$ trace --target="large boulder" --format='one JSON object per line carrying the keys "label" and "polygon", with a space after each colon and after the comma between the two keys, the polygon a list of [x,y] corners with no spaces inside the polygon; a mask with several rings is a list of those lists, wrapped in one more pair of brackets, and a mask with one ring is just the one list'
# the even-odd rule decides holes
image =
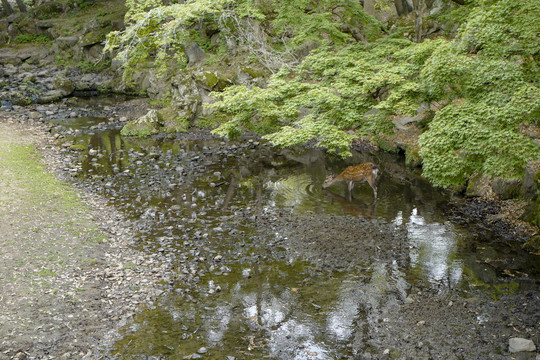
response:
{"label": "large boulder", "polygon": [[188,72],[177,73],[177,76],[172,80],[171,97],[171,105],[179,109],[183,109],[183,116],[187,118],[190,121],[194,120],[201,110],[202,98],[198,87],[196,81],[194,81]]}
{"label": "large boulder", "polygon": [[9,21],[6,19],[0,19],[0,33],[7,33],[9,26]]}
{"label": "large boulder", "polygon": [[13,54],[4,54],[0,53],[0,65],[4,65],[9,64],[14,65],[18,65],[22,64],[22,61],[17,55]]}
{"label": "large boulder", "polygon": [[199,45],[193,42],[185,47],[185,54],[188,59],[188,63],[190,66],[198,63],[202,61],[206,56],[205,52],[199,46]]}
{"label": "large boulder", "polygon": [[157,110],[150,110],[147,114],[135,120],[128,123],[123,127],[121,131],[121,135],[126,136],[131,136],[144,137],[159,133],[161,129],[162,125],[159,118]]}
{"label": "large boulder", "polygon": [[526,166],[521,191],[525,199],[529,200],[540,194],[540,161],[535,161],[531,162]]}
{"label": "large boulder", "polygon": [[51,103],[60,100],[65,97],[65,95],[63,91],[59,90],[51,90],[41,95],[37,98],[36,102],[42,104]]}
{"label": "large boulder", "polygon": [[63,74],[58,74],[54,79],[54,86],[56,90],[64,96],[67,96],[72,94],[75,89],[75,87],[72,81]]}
{"label": "large boulder", "polygon": [[35,7],[34,6],[33,12],[38,16],[43,19],[49,19],[63,12],[63,7],[61,3],[54,1],[48,1],[44,3]]}

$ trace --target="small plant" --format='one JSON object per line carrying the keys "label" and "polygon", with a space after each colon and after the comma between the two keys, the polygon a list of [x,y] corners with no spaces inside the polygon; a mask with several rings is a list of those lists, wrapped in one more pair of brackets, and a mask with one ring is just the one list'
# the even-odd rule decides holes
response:
{"label": "small plant", "polygon": [[98,72],[104,69],[110,65],[110,61],[108,62],[103,62],[95,63],[85,60],[87,61],[82,61],[77,63],[76,66],[80,69],[82,73],[85,73]]}
{"label": "small plant", "polygon": [[93,6],[94,5],[93,1],[81,0],[79,0],[77,3],[78,7],[82,10],[84,10],[88,8]]}
{"label": "small plant", "polygon": [[52,41],[50,38],[45,35],[31,34],[21,34],[23,35],[19,35],[15,38],[15,42],[20,44],[25,43],[29,43],[45,45],[51,43]]}

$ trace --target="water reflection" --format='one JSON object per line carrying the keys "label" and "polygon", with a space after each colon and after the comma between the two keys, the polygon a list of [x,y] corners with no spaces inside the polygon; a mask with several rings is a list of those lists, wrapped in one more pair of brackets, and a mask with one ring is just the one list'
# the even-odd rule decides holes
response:
{"label": "water reflection", "polygon": [[[289,359],[332,359],[344,356],[358,358],[371,346],[370,337],[403,302],[412,286],[442,289],[464,287],[471,278],[491,283],[497,282],[498,274],[494,268],[479,262],[488,257],[494,259],[504,258],[504,252],[494,247],[478,247],[478,251],[463,250],[464,237],[459,229],[445,218],[441,210],[448,200],[444,194],[413,174],[409,174],[399,158],[376,159],[369,155],[356,153],[351,161],[328,160],[323,152],[310,149],[280,151],[248,144],[234,148],[221,140],[191,141],[122,138],[117,129],[103,128],[104,119],[63,119],[62,125],[76,129],[72,143],[82,145],[78,172],[82,178],[103,184],[103,190],[133,221],[140,234],[142,249],[151,252],[165,244],[176,248],[180,264],[190,257],[215,256],[207,249],[237,256],[235,268],[217,273],[205,267],[204,262],[189,265],[187,272],[203,269],[208,275],[201,275],[202,292],[195,294],[170,295],[161,299],[158,307],[142,312],[124,332],[124,338],[117,343],[118,354],[125,357],[161,356],[174,359],[192,355],[203,345],[210,349],[209,358],[238,357]],[[405,253],[409,261],[401,261],[394,256],[394,243],[369,243],[369,239],[357,238],[356,250],[360,250],[367,266],[341,273],[318,273],[311,269],[311,265],[298,261],[261,260],[265,244],[252,247],[250,238],[257,229],[257,217],[265,209],[291,209],[297,214],[361,218],[408,230]],[[321,185],[328,171],[340,172],[346,166],[371,160],[380,165],[379,198],[374,202],[371,188],[366,184],[355,186],[352,202],[346,199],[346,186],[338,186],[323,192]],[[264,241],[284,244],[283,237]],[[226,231],[222,228],[232,222],[237,222]]]}
{"label": "water reflection", "polygon": [[462,279],[463,269],[463,262],[457,258],[457,238],[458,234],[453,230],[451,223],[427,223],[425,218],[419,215],[417,209],[413,209],[406,225],[408,230],[411,247],[410,253],[411,267],[419,273],[425,275],[426,279],[434,285],[441,285],[453,288],[459,285]]}

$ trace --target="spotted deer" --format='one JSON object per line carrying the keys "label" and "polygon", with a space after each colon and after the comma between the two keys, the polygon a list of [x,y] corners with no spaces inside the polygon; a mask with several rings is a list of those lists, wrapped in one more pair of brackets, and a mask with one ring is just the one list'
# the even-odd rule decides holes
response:
{"label": "spotted deer", "polygon": [[343,181],[347,183],[349,197],[351,196],[355,183],[360,183],[367,181],[374,191],[374,199],[377,199],[377,192],[376,179],[378,175],[379,169],[376,165],[370,162],[347,167],[343,172],[338,175],[331,174],[327,176],[322,186],[323,190],[332,185]]}

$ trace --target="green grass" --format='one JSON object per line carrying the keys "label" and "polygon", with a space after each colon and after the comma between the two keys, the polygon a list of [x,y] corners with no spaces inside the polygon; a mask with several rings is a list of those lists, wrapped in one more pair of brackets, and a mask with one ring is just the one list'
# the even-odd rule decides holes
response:
{"label": "green grass", "polygon": [[23,35],[19,35],[15,38],[15,42],[21,44],[29,44],[27,43],[45,45],[52,43],[52,39],[51,39],[45,35],[31,34],[21,34]]}
{"label": "green grass", "polygon": [[56,275],[57,274],[53,271],[48,269],[41,269],[38,274],[42,277],[55,277]]}
{"label": "green grass", "polygon": [[4,178],[20,188],[24,189],[30,204],[39,207],[45,207],[52,211],[66,211],[71,212],[86,209],[80,202],[80,197],[67,185],[62,183],[54,178],[52,174],[45,172],[43,166],[40,162],[40,157],[32,146],[11,145],[5,150],[1,149],[0,158],[0,166],[9,170]]}

